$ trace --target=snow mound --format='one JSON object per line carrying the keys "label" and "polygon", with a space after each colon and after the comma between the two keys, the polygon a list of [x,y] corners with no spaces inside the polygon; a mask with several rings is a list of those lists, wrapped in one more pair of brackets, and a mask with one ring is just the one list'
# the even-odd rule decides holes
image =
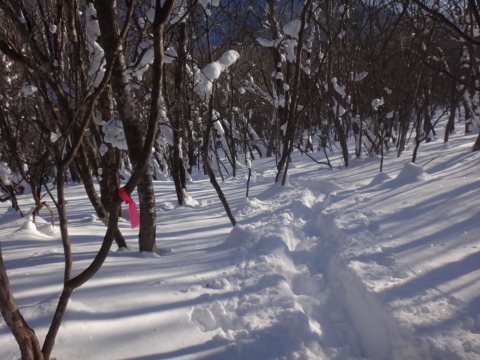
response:
{"label": "snow mound", "polygon": [[161,256],[158,254],[147,251],[137,251],[127,247],[121,247],[123,248],[118,248],[113,254],[120,256],[130,257],[143,259],[152,258],[158,258]]}
{"label": "snow mound", "polygon": [[310,190],[306,190],[299,198],[298,200],[294,200],[292,203],[291,208],[296,217],[303,217],[310,213],[312,209],[317,201],[317,199],[314,195]]}
{"label": "snow mound", "polygon": [[228,290],[232,287],[231,286],[228,280],[224,278],[219,278],[221,279],[215,279],[212,281],[211,288],[219,290]]}
{"label": "snow mound", "polygon": [[191,317],[192,322],[193,322],[203,331],[211,331],[215,329],[216,327],[216,321],[210,309],[201,309],[197,308],[193,310]]}
{"label": "snow mound", "polygon": [[383,172],[381,172],[374,176],[374,177],[368,185],[371,186],[375,186],[383,183],[392,179],[389,175]]}
{"label": "snow mound", "polygon": [[[245,197],[243,201],[237,208],[235,212],[237,214],[238,214],[243,210],[249,206],[250,206],[251,202],[251,200],[247,197]],[[255,199],[254,197],[253,199]]]}
{"label": "snow mound", "polygon": [[323,274],[317,274],[313,276],[309,276],[305,274],[296,277],[293,286],[294,293],[317,297],[321,295],[324,290],[325,292],[326,286],[325,280]]}
{"label": "snow mound", "polygon": [[219,245],[220,248],[227,249],[237,247],[239,247],[246,244],[251,237],[251,232],[252,230],[250,226],[245,226],[237,223],[232,230],[224,242]]}
{"label": "snow mound", "polygon": [[[48,298],[33,305],[22,307],[20,307],[21,312],[24,317],[25,318],[34,325],[37,321],[43,318],[47,318],[50,319],[53,315],[57,306],[59,298],[59,295],[55,295]],[[68,310],[70,310],[71,299],[70,299]]]}
{"label": "snow mound", "polygon": [[268,204],[254,197],[250,199],[249,198],[245,198],[243,202],[237,207],[236,211],[236,215],[240,217],[250,217],[254,215],[263,211],[267,210],[269,206]]}
{"label": "snow mound", "polygon": [[158,254],[147,251],[138,251],[140,252],[135,252],[133,253],[135,257],[142,258],[158,258],[159,256]]}
{"label": "snow mound", "polygon": [[339,185],[332,180],[322,180],[312,179],[300,178],[295,180],[294,185],[299,186],[305,187],[317,192],[325,194],[328,194],[341,189]]}
{"label": "snow mound", "polygon": [[400,172],[395,179],[397,183],[398,182],[405,184],[427,180],[426,176],[427,176],[422,167],[421,167],[409,162],[405,164]]}
{"label": "snow mound", "polygon": [[164,203],[159,205],[159,209],[162,211],[168,211],[173,210],[179,207],[178,204],[179,203],[170,202],[166,202]]}
{"label": "snow mound", "polygon": [[59,227],[53,226],[49,223],[45,223],[43,224],[37,224],[37,230],[41,233],[48,236],[52,237],[61,236],[60,230]]}
{"label": "snow mound", "polygon": [[192,207],[199,206],[199,202],[193,198],[187,193],[185,189],[182,189],[184,197],[184,201],[183,205],[186,206],[190,206]]}
{"label": "snow mound", "polygon": [[165,256],[170,255],[174,253],[174,250],[171,248],[157,248],[157,254],[161,256]]}
{"label": "snow mound", "polygon": [[58,227],[52,227],[51,224],[46,222],[42,217],[36,216],[35,220],[37,225],[33,222],[33,217],[30,212],[24,219],[22,226],[18,229],[16,233],[23,236],[30,238],[51,238],[60,234]]}
{"label": "snow mound", "polygon": [[95,214],[92,214],[87,217],[82,218],[79,222],[84,224],[97,223],[99,219],[98,218]]}

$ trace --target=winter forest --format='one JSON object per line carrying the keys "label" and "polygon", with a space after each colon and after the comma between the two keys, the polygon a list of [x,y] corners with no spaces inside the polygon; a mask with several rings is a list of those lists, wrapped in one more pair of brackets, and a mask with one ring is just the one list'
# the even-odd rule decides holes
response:
{"label": "winter forest", "polygon": [[480,60],[480,0],[0,0],[0,311],[0,360],[134,359],[285,360],[472,360],[480,358]]}

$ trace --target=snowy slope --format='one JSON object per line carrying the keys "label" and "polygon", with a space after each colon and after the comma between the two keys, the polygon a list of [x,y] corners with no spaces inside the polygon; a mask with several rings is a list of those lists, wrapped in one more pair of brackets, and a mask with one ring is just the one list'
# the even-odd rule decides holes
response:
{"label": "snowy slope", "polygon": [[430,144],[416,163],[425,164],[424,168],[400,160],[388,159],[386,172],[391,178],[384,177],[364,178],[364,163],[351,170],[345,184],[353,190],[346,197],[339,193],[336,201],[326,212],[334,218],[333,225],[344,236],[343,247],[335,267],[341,274],[338,280],[344,283],[347,309],[361,339],[362,348],[367,358],[420,359],[478,359],[480,355],[479,279],[480,215],[480,155],[468,152],[471,143],[457,137],[446,150],[438,143]]}
{"label": "snowy slope", "polygon": [[[334,169],[319,166],[298,153],[294,153],[288,186],[274,185],[275,159],[256,159],[253,163],[253,174],[249,200],[245,198],[246,169],[242,168],[237,178],[227,177],[222,186],[239,222],[233,230],[210,183],[199,173],[189,185],[188,193],[199,205],[176,207],[173,182],[159,181],[155,183],[158,211],[157,243],[159,255],[139,253],[136,249],[136,235],[125,219],[120,224],[131,250],[112,251],[105,264],[95,277],[73,293],[52,355],[58,359],[339,359],[478,359],[480,355],[480,260],[480,154],[469,152],[475,138],[456,134],[447,148],[438,140],[421,146],[416,166],[409,163],[409,152],[399,158],[387,152],[383,175],[378,175],[379,161],[377,157],[351,161],[348,169],[341,168],[338,154],[332,153]],[[0,208],[0,239],[11,283],[21,311],[42,342],[61,289],[63,257],[59,232],[40,220],[38,230],[1,203]],[[81,185],[71,185],[67,190],[70,232],[74,255],[74,271],[79,271],[88,265],[99,247],[105,228],[95,216]],[[19,359],[18,347],[4,322],[0,319],[0,359]],[[23,211],[32,206],[31,200],[26,195],[19,198]],[[312,154],[322,161],[321,153]]]}

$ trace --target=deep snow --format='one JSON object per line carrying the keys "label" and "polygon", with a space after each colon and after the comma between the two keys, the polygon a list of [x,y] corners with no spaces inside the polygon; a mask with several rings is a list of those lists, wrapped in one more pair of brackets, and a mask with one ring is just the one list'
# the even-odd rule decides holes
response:
{"label": "deep snow", "polygon": [[[189,206],[176,207],[173,181],[155,181],[158,220],[157,237],[158,255],[136,252],[136,231],[131,229],[127,220],[122,220],[119,226],[128,239],[130,250],[117,251],[115,246],[98,274],[73,294],[52,355],[58,360],[75,359],[339,359],[478,359],[480,355],[480,169],[480,153],[470,153],[475,137],[457,133],[446,147],[439,139],[421,146],[416,166],[410,163],[410,151],[398,159],[393,151],[386,154],[383,174],[378,174],[379,158],[352,159],[348,170],[341,167],[338,151],[331,153],[334,169],[318,165],[298,152],[294,153],[288,186],[274,185],[275,159],[255,159],[252,163],[252,181],[249,200],[245,198],[247,168],[240,168],[237,178],[227,177],[222,186],[239,222],[233,229],[208,179],[197,173],[187,192],[192,198]],[[17,302],[23,314],[42,342],[59,295],[63,273],[63,257],[59,231],[37,217],[38,227],[0,203],[0,235],[4,258]],[[106,228],[96,217],[81,184],[70,184],[67,189],[69,224],[74,257],[74,273],[84,269],[93,258]],[[2,319],[0,323],[0,359],[19,359],[18,346]],[[21,195],[20,204],[24,212],[33,205],[29,195]],[[311,155],[322,161],[322,151]]]}

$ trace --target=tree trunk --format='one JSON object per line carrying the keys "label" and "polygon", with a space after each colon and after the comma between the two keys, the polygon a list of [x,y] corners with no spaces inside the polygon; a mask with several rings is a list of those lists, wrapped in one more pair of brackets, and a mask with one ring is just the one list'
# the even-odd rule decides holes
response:
{"label": "tree trunk", "polygon": [[182,94],[186,62],[186,53],[185,49],[186,35],[186,23],[184,21],[178,25],[178,51],[177,62],[175,72],[175,99],[176,103],[173,139],[174,140],[172,166],[173,170],[172,175],[174,182],[179,205],[183,205],[184,199],[184,190],[186,190],[185,173],[185,169],[182,156],[181,157],[182,149],[182,139],[181,134],[183,134],[182,114],[183,112],[183,94]]}
{"label": "tree trunk", "polygon": [[69,167],[70,172],[71,176],[73,182],[81,182],[81,175],[80,175],[76,166],[75,163],[72,162]]}
{"label": "tree trunk", "polygon": [[341,119],[337,117],[336,117],[334,122],[340,144],[341,145],[342,153],[344,161],[346,167],[348,167],[349,162],[349,156],[346,136]]}
{"label": "tree trunk", "polygon": [[[307,1],[302,11],[301,18],[301,24],[298,36],[298,43],[296,50],[296,57],[295,70],[292,89],[291,90],[291,96],[286,120],[287,124],[286,130],[283,139],[283,148],[281,158],[277,166],[277,175],[276,180],[277,182],[281,173],[283,177],[282,185],[285,185],[286,173],[288,170],[288,162],[290,158],[290,155],[293,149],[293,143],[295,139],[295,135],[299,116],[297,111],[299,87],[301,56],[303,48],[303,37],[307,15],[310,10],[313,0],[307,0]],[[288,75],[288,63],[287,66],[287,79]]]}
{"label": "tree trunk", "polygon": [[1,246],[0,248],[0,309],[3,317],[7,325],[14,336],[20,348],[22,360],[43,360],[44,358],[37,338],[34,331],[29,327],[18,308],[12,293],[3,259]]}
{"label": "tree trunk", "polygon": [[22,218],[23,216],[23,214],[19,206],[13,186],[9,185],[5,185],[1,178],[0,179],[0,187],[3,188],[8,195],[8,199],[10,200],[12,204],[12,208],[16,209],[14,210],[20,212]]}
{"label": "tree trunk", "polygon": [[460,103],[462,98],[465,91],[465,89],[462,90],[459,94],[455,92],[456,86],[456,84],[454,84],[454,89],[452,92],[451,105],[450,110],[450,114],[447,123],[444,135],[444,142],[447,143],[449,139],[449,135],[454,131],[455,127],[455,119],[456,111]]}
{"label": "tree trunk", "polygon": [[472,149],[473,152],[478,151],[480,151],[480,132],[476,140]]}
{"label": "tree trunk", "polygon": [[399,136],[397,144],[398,151],[397,152],[397,157],[400,157],[405,148],[406,143],[411,113],[412,112],[408,112],[408,113],[403,110],[401,115],[400,118],[399,132]]}
{"label": "tree trunk", "polygon": [[[128,147],[129,156],[135,168],[140,159],[144,143],[141,125],[139,121],[138,114],[128,78],[126,60],[123,52],[119,52],[113,66],[111,78],[111,84],[119,116],[122,121]],[[140,220],[139,245],[140,251],[145,251],[156,252],[155,235],[156,237],[156,210],[152,179],[149,167],[147,167],[142,178],[139,182],[137,188],[140,206]],[[108,1],[100,1],[96,2],[99,23],[103,40],[102,45],[106,54],[113,52],[118,38],[118,31],[116,18],[114,0]],[[151,109],[151,111],[158,111],[158,109]]]}
{"label": "tree trunk", "polygon": [[213,103],[214,91],[209,101],[209,106],[208,123],[206,127],[205,131],[203,135],[203,162],[205,171],[209,177],[210,181],[214,187],[221,202],[233,226],[235,226],[236,222],[237,222],[231,210],[224,194],[216,179],[212,168],[210,162],[209,153],[210,135],[211,129],[213,125]]}
{"label": "tree trunk", "polygon": [[140,220],[139,243],[139,251],[145,251],[156,253],[156,212],[155,199],[151,172],[148,164],[147,167],[137,186],[137,190],[140,204]]}
{"label": "tree trunk", "polygon": [[[119,181],[118,172],[111,169],[118,169],[118,163],[120,160],[120,149],[112,148],[109,144],[107,152],[103,156],[99,156],[97,150],[103,142],[103,136],[101,131],[96,123],[92,120],[90,127],[93,136],[96,143],[97,147],[90,146],[87,150],[87,153],[92,162],[93,167],[96,172],[101,167],[103,171],[99,180],[101,199],[104,209],[110,209],[111,203],[113,196],[113,190],[120,185]],[[104,121],[108,121],[112,119],[111,114],[111,109],[114,107],[111,89],[107,88],[100,96],[98,102],[98,109]]]}
{"label": "tree trunk", "polygon": [[66,210],[66,203],[64,191],[65,189],[65,167],[63,164],[58,167],[57,178],[57,209],[59,218],[60,230],[61,234],[65,260],[64,281],[65,283],[71,278],[72,266],[73,261],[71,247],[68,230]]}
{"label": "tree trunk", "polygon": [[[93,180],[91,176],[91,171],[88,165],[87,157],[82,146],[78,152],[76,160],[82,179],[87,195],[95,210],[97,215],[102,222],[106,225],[108,224],[109,215],[101,199],[99,198],[94,186]],[[115,234],[115,240],[119,248],[123,247],[127,247],[126,240],[121,232],[117,227]],[[119,187],[117,185],[115,188]],[[111,205],[111,201],[109,204]]]}

